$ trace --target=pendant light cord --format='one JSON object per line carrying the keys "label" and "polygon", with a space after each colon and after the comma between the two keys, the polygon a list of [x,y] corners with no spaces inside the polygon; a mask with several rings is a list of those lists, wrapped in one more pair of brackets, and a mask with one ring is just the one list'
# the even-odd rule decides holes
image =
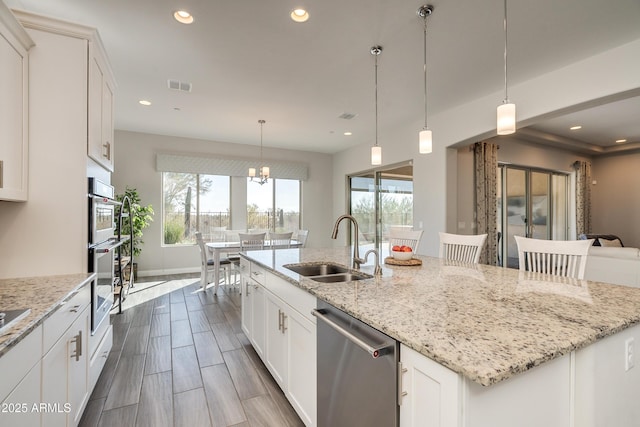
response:
{"label": "pendant light cord", "polygon": [[427,26],[426,15],[424,18],[424,110],[425,114],[424,119],[424,128],[427,129]]}
{"label": "pendant light cord", "polygon": [[504,18],[503,22],[504,30],[504,75],[505,97],[505,103],[509,102],[508,101],[507,82],[507,0],[504,0]]}
{"label": "pendant light cord", "polygon": [[378,146],[378,57],[379,53],[374,53],[375,57],[375,146]]}

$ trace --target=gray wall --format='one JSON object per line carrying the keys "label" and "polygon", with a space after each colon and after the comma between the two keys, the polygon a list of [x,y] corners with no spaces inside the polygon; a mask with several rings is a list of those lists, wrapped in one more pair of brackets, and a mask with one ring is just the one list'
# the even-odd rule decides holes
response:
{"label": "gray wall", "polygon": [[[115,169],[111,179],[118,193],[123,192],[126,186],[135,188],[139,191],[143,205],[152,204],[155,212],[155,219],[151,226],[145,230],[143,250],[138,260],[140,274],[163,274],[198,271],[200,266],[198,248],[194,246],[179,247],[162,245],[162,200],[161,173],[156,171],[156,153],[216,155],[227,157],[256,159],[256,147],[252,145],[242,145],[123,131],[116,131],[115,140]],[[302,228],[310,229],[308,246],[329,246],[332,218],[326,213],[331,212],[331,187],[325,183],[331,182],[332,172],[331,156],[325,154],[268,148],[264,152],[265,161],[272,160],[308,163],[309,179],[302,184]],[[244,178],[234,178],[232,182],[233,210],[246,210],[246,187]],[[245,200],[241,204],[238,200]]]}
{"label": "gray wall", "polygon": [[592,176],[596,183],[592,188],[592,232],[597,233],[618,235],[626,246],[635,247],[640,247],[640,152],[630,154],[595,158],[593,162],[592,171]]}

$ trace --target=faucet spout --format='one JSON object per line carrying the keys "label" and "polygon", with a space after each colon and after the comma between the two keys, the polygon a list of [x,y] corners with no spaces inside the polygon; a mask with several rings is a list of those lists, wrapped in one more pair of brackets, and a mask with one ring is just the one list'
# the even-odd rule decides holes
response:
{"label": "faucet spout", "polygon": [[365,263],[368,259],[368,257],[370,253],[374,254],[375,267],[374,268],[374,276],[382,276],[382,269],[380,265],[379,256],[377,249],[370,249],[372,250],[368,250],[365,254],[364,257]]}
{"label": "faucet spout", "polygon": [[353,261],[352,265],[354,269],[359,269],[361,264],[366,262],[364,259],[360,258],[359,251],[359,229],[357,221],[352,215],[345,214],[338,217],[335,223],[332,234],[332,239],[337,239],[339,224],[345,219],[347,219],[353,223],[354,227],[354,240]]}

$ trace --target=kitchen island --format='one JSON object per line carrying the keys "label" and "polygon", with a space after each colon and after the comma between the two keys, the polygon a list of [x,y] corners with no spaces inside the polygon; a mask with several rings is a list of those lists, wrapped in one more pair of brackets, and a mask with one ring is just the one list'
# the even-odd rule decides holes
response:
{"label": "kitchen island", "polygon": [[[640,289],[534,274],[489,266],[462,264],[421,256],[422,265],[414,267],[384,266],[382,277],[350,282],[322,283],[303,277],[283,266],[288,264],[326,262],[350,265],[350,248],[310,249],[270,251],[253,251],[243,256],[254,265],[363,321],[400,342],[403,364],[413,355],[423,359],[428,368],[420,370],[439,391],[415,388],[400,403],[413,408],[413,416],[401,406],[400,425],[533,425],[583,426],[612,425],[637,425],[640,421],[640,410],[633,402],[640,392],[640,369],[632,367],[634,343],[640,339]],[[431,422],[416,418],[416,406],[427,404],[438,407]],[[415,382],[409,366],[406,387],[412,387]],[[373,274],[373,265],[364,265],[361,271]]]}

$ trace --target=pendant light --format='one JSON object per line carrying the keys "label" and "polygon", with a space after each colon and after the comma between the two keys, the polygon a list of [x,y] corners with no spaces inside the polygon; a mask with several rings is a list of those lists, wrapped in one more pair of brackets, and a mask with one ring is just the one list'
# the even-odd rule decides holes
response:
{"label": "pendant light", "polygon": [[252,182],[256,182],[261,185],[266,184],[268,181],[270,170],[268,166],[263,166],[263,126],[266,121],[261,119],[257,121],[260,125],[260,161],[259,176],[256,176],[256,168],[249,168],[249,176]]}
{"label": "pendant light", "polygon": [[504,0],[504,19],[503,23],[504,29],[504,81],[505,97],[502,104],[497,107],[497,135],[507,135],[515,133],[516,129],[516,108],[515,104],[511,103],[508,98],[507,85],[507,0]]}
{"label": "pendant light", "polygon": [[382,46],[374,46],[370,49],[370,53],[375,56],[375,145],[371,147],[371,165],[382,165],[382,150],[378,143],[378,57],[382,51]]}
{"label": "pendant light", "polygon": [[417,13],[424,21],[424,128],[419,133],[419,153],[424,154],[432,153],[432,131],[428,128],[427,121],[427,17],[430,16],[433,11],[433,6],[429,5],[423,5],[418,9]]}

